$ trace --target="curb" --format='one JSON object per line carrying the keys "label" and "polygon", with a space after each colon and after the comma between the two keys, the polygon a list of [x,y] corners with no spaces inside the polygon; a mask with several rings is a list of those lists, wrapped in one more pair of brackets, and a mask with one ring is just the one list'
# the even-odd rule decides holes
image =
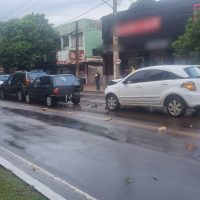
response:
{"label": "curb", "polygon": [[16,176],[25,182],[29,185],[34,187],[34,189],[35,189],[44,196],[48,198],[50,200],[67,200],[61,196],[53,191],[49,188],[40,182],[30,176],[16,167],[12,164],[6,160],[4,158],[0,157],[0,165],[1,165],[5,168],[10,171]]}

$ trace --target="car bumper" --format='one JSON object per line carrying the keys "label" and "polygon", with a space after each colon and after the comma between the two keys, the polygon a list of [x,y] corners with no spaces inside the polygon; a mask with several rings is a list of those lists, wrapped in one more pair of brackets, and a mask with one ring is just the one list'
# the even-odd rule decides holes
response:
{"label": "car bumper", "polygon": [[51,97],[52,97],[54,101],[60,102],[64,102],[69,101],[73,98],[80,98],[80,93],[78,92],[74,92],[76,93],[71,94],[73,93],[69,94],[65,94],[57,95],[51,95]]}
{"label": "car bumper", "polygon": [[191,108],[200,107],[200,93],[193,93],[189,94],[185,96],[184,97],[185,100],[189,108],[190,107]]}

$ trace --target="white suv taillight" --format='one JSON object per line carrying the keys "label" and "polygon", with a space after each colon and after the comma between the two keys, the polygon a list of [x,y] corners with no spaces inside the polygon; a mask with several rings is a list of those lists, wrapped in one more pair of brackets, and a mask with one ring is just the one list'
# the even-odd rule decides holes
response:
{"label": "white suv taillight", "polygon": [[190,81],[191,82],[186,82],[181,85],[181,87],[188,89],[190,91],[196,91],[196,87],[195,83]]}

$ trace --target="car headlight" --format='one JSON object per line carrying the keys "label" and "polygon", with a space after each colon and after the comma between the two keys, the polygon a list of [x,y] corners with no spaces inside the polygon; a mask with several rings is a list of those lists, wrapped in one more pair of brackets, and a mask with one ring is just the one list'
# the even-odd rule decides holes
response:
{"label": "car headlight", "polygon": [[196,91],[196,87],[195,83],[191,81],[192,82],[186,82],[181,85],[182,88],[185,88],[189,90],[190,91]]}

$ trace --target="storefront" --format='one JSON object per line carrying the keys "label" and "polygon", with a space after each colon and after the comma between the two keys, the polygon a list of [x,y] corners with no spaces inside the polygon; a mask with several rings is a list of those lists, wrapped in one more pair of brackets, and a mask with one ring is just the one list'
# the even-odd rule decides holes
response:
{"label": "storefront", "polygon": [[[138,8],[133,10],[131,9],[119,13],[117,18],[118,24],[115,30],[119,37],[120,49],[120,59],[122,60],[120,68],[121,76],[125,76],[130,72],[132,67],[136,69],[147,66],[155,65],[172,64],[176,62],[172,48],[172,44],[180,35],[184,33],[187,20],[191,17],[193,17],[194,5],[198,3],[198,0],[161,0],[163,1],[156,2],[150,6]],[[112,48],[110,48],[112,45],[113,21],[113,15],[109,15],[102,18],[103,42],[102,57],[104,58],[105,66],[105,70],[108,77],[112,79],[113,75],[113,69]]]}

